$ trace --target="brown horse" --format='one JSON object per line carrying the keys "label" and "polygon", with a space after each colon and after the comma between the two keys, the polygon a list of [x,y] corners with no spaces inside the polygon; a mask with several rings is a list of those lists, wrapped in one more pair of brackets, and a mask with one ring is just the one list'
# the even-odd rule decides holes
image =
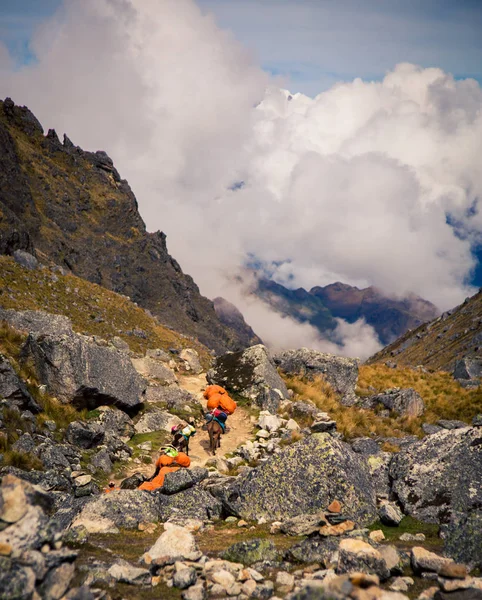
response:
{"label": "brown horse", "polygon": [[220,441],[221,435],[223,431],[221,426],[218,422],[213,419],[213,420],[207,423],[207,430],[209,434],[210,444],[210,449],[213,455],[217,454],[215,449],[220,448]]}

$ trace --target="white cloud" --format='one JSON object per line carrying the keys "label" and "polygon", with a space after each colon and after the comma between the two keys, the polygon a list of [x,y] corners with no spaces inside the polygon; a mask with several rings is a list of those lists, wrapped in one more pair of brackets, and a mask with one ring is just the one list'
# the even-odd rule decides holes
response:
{"label": "white cloud", "polygon": [[[251,57],[229,34],[218,29],[213,19],[205,16],[191,0],[68,0],[54,18],[44,23],[33,41],[37,62],[0,78],[0,93],[30,107],[46,127],[54,127],[88,150],[105,149],[132,186],[149,229],[166,230],[170,250],[208,297],[224,296],[240,305],[253,329],[276,346],[310,345],[305,340],[295,343],[293,336],[312,338],[307,328],[253,309],[225,282],[239,271],[250,252],[274,268],[278,280],[308,287],[338,280],[359,285],[373,284],[393,294],[418,293],[444,309],[459,303],[471,290],[464,282],[474,264],[469,245],[482,231],[482,217],[475,203],[482,197],[482,172],[478,166],[482,152],[482,93],[476,81],[457,81],[439,69],[423,69],[406,63],[396,67],[380,82],[341,83],[313,98],[297,94],[290,100],[287,92],[271,87],[265,94],[268,79]],[[339,327],[345,349],[364,355],[363,348],[374,344],[366,324]],[[445,220],[447,210],[459,224],[459,237]],[[228,188],[241,180],[245,184],[235,191]],[[313,338],[311,345],[324,342]]]}

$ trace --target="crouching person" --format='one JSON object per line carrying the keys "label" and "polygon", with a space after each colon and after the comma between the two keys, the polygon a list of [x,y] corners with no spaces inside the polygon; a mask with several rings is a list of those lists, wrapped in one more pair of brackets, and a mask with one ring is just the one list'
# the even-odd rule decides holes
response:
{"label": "crouching person", "polygon": [[155,471],[151,478],[140,485],[138,489],[142,490],[153,491],[163,486],[165,475],[168,473],[177,471],[181,468],[188,468],[190,465],[190,459],[186,454],[175,449],[172,445],[160,447],[160,455],[155,465]]}

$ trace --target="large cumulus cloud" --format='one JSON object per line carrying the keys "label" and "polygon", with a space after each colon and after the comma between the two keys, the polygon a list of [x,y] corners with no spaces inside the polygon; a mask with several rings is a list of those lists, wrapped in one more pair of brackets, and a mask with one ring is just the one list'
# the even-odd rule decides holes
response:
{"label": "large cumulus cloud", "polygon": [[[409,64],[398,65],[380,82],[355,81],[337,85],[313,98],[280,90],[261,70],[253,57],[190,0],[66,0],[60,11],[41,26],[31,44],[36,61],[13,71],[5,48],[0,48],[0,95],[28,105],[46,126],[68,133],[75,143],[89,149],[105,149],[132,186],[149,229],[164,229],[171,251],[209,297],[221,295],[234,301],[267,332],[258,331],[278,346],[298,335],[300,343],[323,344],[314,333],[276,316],[268,318],[263,307],[246,298],[235,277],[250,255],[271,270],[278,281],[309,287],[339,280],[356,285],[376,285],[391,294],[402,295],[412,290],[444,308],[454,305],[473,290],[466,284],[475,263],[470,249],[480,238],[482,219],[478,205],[482,192],[482,173],[478,164],[482,149],[482,91],[474,80],[457,81],[439,69],[425,69]],[[355,331],[340,324],[339,339],[347,354],[349,339],[356,339],[356,348],[373,346],[373,334],[361,322]]]}

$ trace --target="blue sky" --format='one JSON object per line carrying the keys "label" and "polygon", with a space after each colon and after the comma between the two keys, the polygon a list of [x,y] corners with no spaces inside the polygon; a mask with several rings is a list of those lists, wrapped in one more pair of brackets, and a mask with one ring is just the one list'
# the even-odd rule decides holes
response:
{"label": "blue sky", "polygon": [[[283,84],[294,92],[300,91],[313,96],[336,82],[360,77],[364,79],[379,79],[398,62],[411,62],[425,66],[438,66],[459,78],[472,77],[482,83],[482,0],[197,0],[204,12],[211,12],[222,27],[231,30],[238,39],[253,52],[264,69],[281,77]],[[61,0],[0,0],[0,37],[19,64],[29,61],[28,41],[39,22],[58,8]]]}

